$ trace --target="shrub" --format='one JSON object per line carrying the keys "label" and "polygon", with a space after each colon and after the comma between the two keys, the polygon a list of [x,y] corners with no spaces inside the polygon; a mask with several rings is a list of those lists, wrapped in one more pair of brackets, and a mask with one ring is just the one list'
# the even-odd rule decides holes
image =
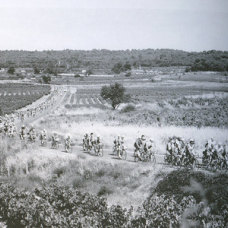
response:
{"label": "shrub", "polygon": [[121,111],[123,113],[134,111],[135,111],[135,106],[131,104],[128,104],[128,105],[124,107]]}
{"label": "shrub", "polygon": [[9,67],[8,71],[6,72],[13,75],[15,72],[15,68],[13,67]]}
{"label": "shrub", "polygon": [[63,174],[65,173],[66,169],[65,167],[59,167],[61,168],[57,168],[52,172],[58,176],[56,177],[59,177]]}
{"label": "shrub", "polygon": [[100,196],[111,194],[113,191],[107,187],[106,186],[102,186],[98,192],[97,195]]}
{"label": "shrub", "polygon": [[70,109],[71,109],[72,105],[68,104],[67,105],[66,103],[65,108]]}
{"label": "shrub", "polygon": [[48,76],[44,75],[43,74],[42,79],[45,84],[49,84],[51,81],[51,76]]}
{"label": "shrub", "polygon": [[131,72],[127,72],[125,75],[125,77],[130,77],[131,76]]}
{"label": "shrub", "polygon": [[[85,194],[73,189],[53,185],[49,187],[38,188],[31,192],[16,189],[14,186],[1,184],[0,189],[0,215],[3,221],[5,221],[8,227],[104,227],[107,222],[110,221],[114,223],[113,216],[109,211],[106,202],[103,198],[99,198],[86,193]],[[121,209],[119,213],[124,213]],[[125,215],[123,215],[124,219]]]}

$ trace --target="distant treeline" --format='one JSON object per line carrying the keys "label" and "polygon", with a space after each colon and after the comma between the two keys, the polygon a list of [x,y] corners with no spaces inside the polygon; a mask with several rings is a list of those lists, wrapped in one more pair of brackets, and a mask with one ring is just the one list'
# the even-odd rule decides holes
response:
{"label": "distant treeline", "polygon": [[228,71],[228,52],[219,51],[189,52],[179,50],[165,49],[146,49],[144,50],[125,50],[121,51],[101,50],[81,51],[83,50],[70,50],[56,51],[52,50],[46,51],[0,51],[0,68],[18,67],[27,68],[33,68],[46,71],[51,73],[56,72],[66,72],[84,69],[95,71],[101,71],[105,73],[116,73],[140,67],[144,68],[176,66],[186,66],[187,71]]}

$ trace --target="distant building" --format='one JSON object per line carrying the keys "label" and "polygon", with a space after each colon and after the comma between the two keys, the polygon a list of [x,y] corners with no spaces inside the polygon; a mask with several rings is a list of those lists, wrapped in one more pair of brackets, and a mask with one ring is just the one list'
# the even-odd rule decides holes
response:
{"label": "distant building", "polygon": [[57,75],[60,76],[67,76],[71,77],[75,75],[74,73],[61,73]]}
{"label": "distant building", "polygon": [[82,70],[81,74],[79,75],[83,77],[84,76],[88,76],[88,71],[86,70]]}

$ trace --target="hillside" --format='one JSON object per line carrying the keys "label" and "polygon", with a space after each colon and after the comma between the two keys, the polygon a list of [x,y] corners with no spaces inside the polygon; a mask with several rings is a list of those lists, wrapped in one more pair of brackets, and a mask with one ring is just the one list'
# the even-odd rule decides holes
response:
{"label": "hillside", "polygon": [[200,70],[201,71],[209,70],[214,71],[228,71],[228,52],[219,51],[195,52],[187,52],[179,50],[163,49],[146,49],[144,50],[122,50],[118,51],[104,50],[93,50],[89,51],[77,50],[68,50],[56,51],[52,50],[46,51],[0,51],[0,68],[7,68],[11,66],[27,68],[37,67],[39,69],[43,69],[60,72],[67,72],[78,69],[100,70],[104,73],[109,73],[114,70],[118,63],[125,65],[130,68],[132,67],[136,68],[140,66],[144,68],[153,67],[176,66],[187,66],[187,70],[192,71]]}

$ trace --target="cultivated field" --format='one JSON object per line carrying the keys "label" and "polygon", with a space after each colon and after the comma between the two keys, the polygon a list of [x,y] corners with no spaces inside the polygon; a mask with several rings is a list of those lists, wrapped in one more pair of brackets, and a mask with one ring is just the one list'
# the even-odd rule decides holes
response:
{"label": "cultivated field", "polygon": [[50,91],[50,87],[48,86],[40,86],[28,84],[22,84],[16,83],[18,84],[7,83],[3,83],[5,84],[0,84],[0,107],[3,113],[4,114],[8,114],[16,110],[26,106],[30,104],[43,96],[48,94]]}

